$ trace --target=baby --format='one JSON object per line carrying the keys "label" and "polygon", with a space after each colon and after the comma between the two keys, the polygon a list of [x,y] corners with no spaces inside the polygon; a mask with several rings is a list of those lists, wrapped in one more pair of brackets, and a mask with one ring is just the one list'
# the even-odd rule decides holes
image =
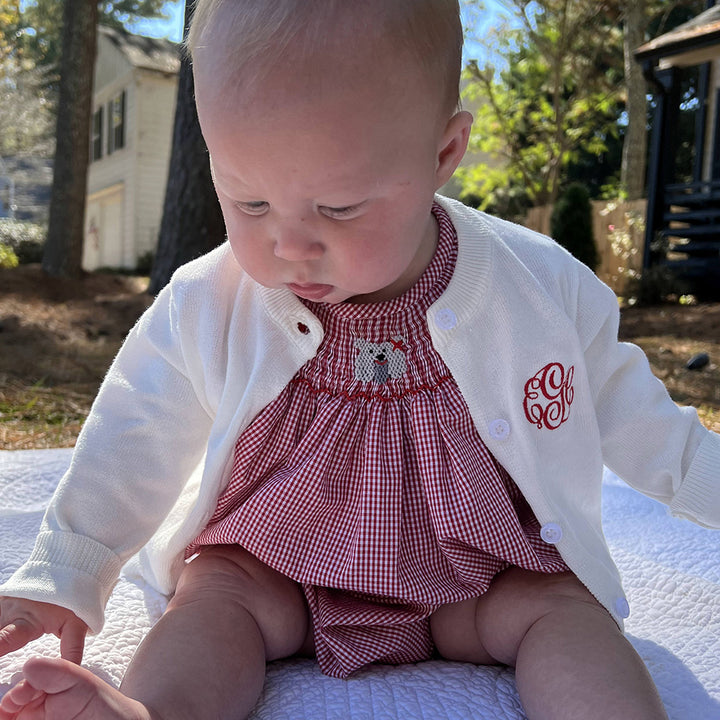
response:
{"label": "baby", "polygon": [[[714,528],[720,526],[720,438],[703,428],[693,410],[676,408],[636,347],[617,343],[617,298],[585,268],[549,239],[435,195],[461,162],[472,118],[457,107],[462,37],[457,0],[198,0],[190,37],[198,107],[229,242],[180,270],[127,337],[81,433],[70,468],[51,502],[31,557],[0,590],[0,653],[9,653],[46,632],[60,636],[62,659],[32,658],[0,704],[0,718],[188,720],[248,717],[261,694],[267,661],[298,655],[315,656],[323,672],[341,678],[371,663],[417,662],[433,657],[514,667],[520,696],[528,718],[656,720],[667,717],[648,672],[621,631],[629,608],[600,527],[600,492],[603,464],[680,515]],[[104,606],[123,564],[137,552],[146,579],[171,597],[166,612],[141,644],[118,691],[80,666],[85,635],[102,629]]]}

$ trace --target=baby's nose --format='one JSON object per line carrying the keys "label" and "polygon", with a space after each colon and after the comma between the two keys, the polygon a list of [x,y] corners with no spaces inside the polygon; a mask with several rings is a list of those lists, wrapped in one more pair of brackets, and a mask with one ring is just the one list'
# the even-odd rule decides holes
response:
{"label": "baby's nose", "polygon": [[323,246],[318,238],[303,228],[284,228],[276,233],[274,245],[274,253],[276,257],[293,262],[311,260],[320,257],[323,253]]}

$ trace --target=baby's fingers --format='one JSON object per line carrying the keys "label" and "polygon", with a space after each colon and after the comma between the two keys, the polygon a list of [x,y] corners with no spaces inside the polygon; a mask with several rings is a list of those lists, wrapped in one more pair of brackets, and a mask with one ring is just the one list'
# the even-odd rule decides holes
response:
{"label": "baby's fingers", "polygon": [[74,616],[64,624],[60,632],[60,653],[62,658],[77,664],[81,663],[84,650],[85,639],[88,629],[86,624]]}
{"label": "baby's fingers", "polygon": [[36,624],[31,623],[24,619],[20,618],[11,622],[0,630],[0,657],[12,652],[21,648],[30,642],[40,637],[43,633],[42,628]]}

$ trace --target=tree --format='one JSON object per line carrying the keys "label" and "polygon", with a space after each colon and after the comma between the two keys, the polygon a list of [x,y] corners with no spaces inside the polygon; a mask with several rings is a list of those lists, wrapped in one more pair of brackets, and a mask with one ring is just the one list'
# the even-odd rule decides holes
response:
{"label": "tree", "polygon": [[[61,58],[63,15],[64,2],[56,0],[28,0],[22,4],[20,31],[18,39],[19,46],[26,57],[30,57],[36,65],[43,67],[59,68]],[[121,29],[127,23],[141,17],[164,17],[162,10],[165,0],[101,0],[98,4],[98,23]]]}
{"label": "tree", "polygon": [[[100,11],[96,2],[85,0],[64,0],[62,24],[62,44],[56,132],[56,147],[47,239],[42,262],[43,269],[48,275],[75,278],[80,277],[84,235],[84,221],[91,113],[92,109],[92,87],[97,45],[97,28]],[[118,0],[102,3],[104,12],[117,13],[141,12],[157,6],[161,0]],[[35,0],[33,7],[38,8],[48,0]]]}
{"label": "tree", "polygon": [[666,32],[701,12],[705,4],[704,0],[618,0],[623,17],[624,78],[626,91],[626,108],[627,124],[625,132],[621,171],[621,187],[630,201],[644,196],[647,159],[647,85],[640,66],[634,59],[634,51],[648,39],[648,35],[653,37]]}
{"label": "tree", "polygon": [[19,0],[0,0],[0,65],[4,65],[5,61],[14,53],[16,40],[17,35],[20,23],[20,15]]}
{"label": "tree", "polygon": [[45,86],[44,72],[27,61],[22,63],[16,58],[12,56],[7,58],[0,67],[0,156],[13,155],[23,153],[46,157],[52,156],[54,149],[54,116]]}
{"label": "tree", "polygon": [[162,9],[168,0],[99,0],[99,23],[120,29],[124,29],[125,24],[139,18],[165,18]]}
{"label": "tree", "polygon": [[[32,85],[42,97],[45,112],[49,112],[54,125],[57,104],[61,58],[64,3],[57,0],[0,0],[0,28],[10,40],[13,59],[23,71],[33,68]],[[119,27],[140,17],[164,17],[162,10],[165,0],[112,0],[98,3],[98,23],[114,27]],[[3,7],[16,7],[17,14],[12,23],[5,22]],[[2,60],[2,40],[0,36],[0,63]]]}
{"label": "tree", "polygon": [[647,93],[646,82],[639,64],[635,61],[634,51],[643,43],[648,20],[646,0],[621,0],[623,12],[623,27],[624,75],[626,90],[626,110],[628,119],[624,139],[621,169],[621,187],[625,190],[628,200],[636,200],[644,196],[645,188],[647,141]]}
{"label": "tree", "polygon": [[504,30],[499,38],[501,53],[508,65],[497,73],[490,64],[482,68],[475,62],[468,67],[469,91],[482,99],[476,118],[473,142],[480,150],[503,158],[501,167],[481,166],[466,172],[463,181],[466,194],[478,195],[486,203],[497,203],[499,196],[505,195],[505,204],[514,201],[521,205],[523,200],[532,205],[553,203],[558,197],[567,167],[578,155],[581,149],[597,154],[605,150],[607,134],[615,131],[618,100],[617,50],[620,34],[616,12],[610,1],[566,0],[508,0],[505,4],[515,10],[516,26]]}
{"label": "tree", "polygon": [[[181,63],[170,165],[157,251],[152,271],[149,292],[155,294],[168,282],[174,270],[181,265],[205,253],[223,242],[225,235],[224,222],[212,181],[208,152],[200,128],[194,98],[193,74],[189,57],[184,55]],[[187,34],[191,12],[191,0],[187,0],[185,15],[185,33]]]}
{"label": "tree", "polygon": [[23,6],[17,38],[17,51],[25,58],[31,59],[36,66],[57,70],[60,63],[62,44],[63,15],[64,3],[56,0],[32,0]]}
{"label": "tree", "polygon": [[[589,182],[589,174],[606,177],[631,199],[640,197],[644,191],[648,121],[646,85],[640,66],[634,61],[634,50],[649,38],[668,31],[703,10],[704,0],[522,0],[500,0],[514,12],[515,27],[501,31],[497,48],[485,45],[507,65],[497,75],[491,65],[470,65],[471,92],[485,100],[476,117],[475,143],[477,147],[502,159],[501,167],[484,165],[465,171],[464,186],[466,196],[502,212],[522,212],[527,205],[552,202],[567,181],[578,177],[598,191],[603,182]],[[619,140],[623,145],[622,156],[615,151]]]}
{"label": "tree", "polygon": [[97,42],[97,4],[85,0],[65,0],[63,22],[62,65],[60,80],[57,121],[56,146],[48,232],[42,264],[43,269],[48,275],[75,278],[80,276],[84,233],[83,229],[86,194],[86,181],[89,153],[89,136],[92,105],[92,84]]}
{"label": "tree", "polygon": [[599,258],[593,235],[592,208],[589,194],[585,186],[580,183],[571,183],[565,190],[553,208],[550,227],[551,236],[574,256],[594,271],[599,263]]}
{"label": "tree", "polygon": [[53,147],[52,134],[52,118],[44,87],[44,73],[18,51],[17,40],[22,28],[19,0],[0,0],[0,156],[24,152],[47,155]]}

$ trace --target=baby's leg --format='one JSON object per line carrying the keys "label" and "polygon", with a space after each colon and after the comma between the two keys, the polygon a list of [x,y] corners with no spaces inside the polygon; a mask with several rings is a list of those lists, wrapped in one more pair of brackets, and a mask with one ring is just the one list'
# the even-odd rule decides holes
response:
{"label": "baby's leg", "polygon": [[312,651],[309,614],[303,593],[297,584],[262,563],[239,546],[224,545],[211,548],[203,552],[186,567],[166,612],[139,647],[120,688],[124,694],[141,702],[163,720],[197,720],[223,718],[245,718],[256,704],[263,687],[266,662]]}
{"label": "baby's leg", "polygon": [[300,586],[274,571],[238,546],[217,546],[204,551],[184,569],[175,595],[166,611],[137,650],[119,692],[83,668],[63,660],[33,659],[24,668],[25,680],[6,694],[0,707],[0,720],[28,717],[36,720],[211,720],[246,717],[257,702],[263,687],[266,661],[313,651],[308,610]]}
{"label": "baby's leg", "polygon": [[496,577],[485,595],[478,598],[442,607],[430,618],[433,638],[441,654],[450,659],[486,664],[500,663],[515,667],[518,692],[529,720],[666,720],[667,716],[652,680],[642,661],[610,616],[572,573],[545,574],[510,568]]}

